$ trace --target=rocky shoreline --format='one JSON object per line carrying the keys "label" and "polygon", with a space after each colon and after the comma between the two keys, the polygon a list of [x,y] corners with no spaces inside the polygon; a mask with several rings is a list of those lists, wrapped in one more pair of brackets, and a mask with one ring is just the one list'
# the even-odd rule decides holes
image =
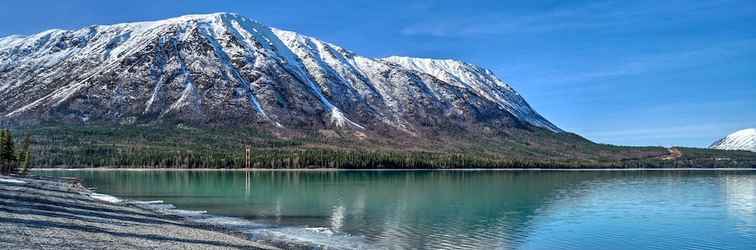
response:
{"label": "rocky shoreline", "polygon": [[183,220],[179,217],[157,213],[107,195],[94,193],[74,180],[34,177],[0,176],[0,249],[232,249],[278,249],[248,239],[231,231],[200,225]]}

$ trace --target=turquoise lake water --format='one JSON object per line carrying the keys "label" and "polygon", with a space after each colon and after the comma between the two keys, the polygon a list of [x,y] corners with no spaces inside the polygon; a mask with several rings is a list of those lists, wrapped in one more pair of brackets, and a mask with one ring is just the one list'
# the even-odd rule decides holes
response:
{"label": "turquoise lake water", "polygon": [[[35,174],[44,175],[81,177],[85,185],[96,187],[96,191],[127,199],[148,201],[161,200],[180,209],[205,211],[209,214],[241,218],[285,234],[307,234],[309,239],[334,246],[400,249],[756,249],[756,171],[251,171],[40,171]],[[359,241],[359,245],[348,245],[348,241]]]}

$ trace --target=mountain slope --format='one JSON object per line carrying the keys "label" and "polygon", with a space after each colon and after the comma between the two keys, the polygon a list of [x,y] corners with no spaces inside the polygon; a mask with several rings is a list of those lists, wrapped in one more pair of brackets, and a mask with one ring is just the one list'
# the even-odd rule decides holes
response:
{"label": "mountain slope", "polygon": [[714,149],[733,150],[738,150],[751,151],[756,152],[756,129],[752,128],[737,131],[713,143],[710,147]]}
{"label": "mountain slope", "polygon": [[4,120],[16,122],[63,121],[75,123],[106,122],[125,124],[141,124],[169,120],[202,124],[259,125],[288,128],[340,128],[371,131],[389,131],[417,135],[442,127],[474,131],[484,126],[498,129],[538,127],[557,132],[561,130],[535,112],[513,88],[497,78],[490,71],[458,61],[394,57],[375,59],[360,56],[340,47],[300,34],[271,28],[236,14],[219,13],[206,15],[191,15],[158,21],[95,26],[77,30],[52,30],[29,36],[13,36],[0,39],[0,114]]}

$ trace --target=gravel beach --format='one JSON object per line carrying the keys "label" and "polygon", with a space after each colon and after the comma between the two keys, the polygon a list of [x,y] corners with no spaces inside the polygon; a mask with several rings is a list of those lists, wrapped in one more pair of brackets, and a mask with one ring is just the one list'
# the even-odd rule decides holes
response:
{"label": "gravel beach", "polygon": [[120,202],[114,197],[94,193],[74,181],[68,180],[35,177],[23,178],[12,176],[0,176],[0,249],[278,249],[253,242],[233,233],[190,223],[177,218],[163,215],[131,205],[127,202]]}

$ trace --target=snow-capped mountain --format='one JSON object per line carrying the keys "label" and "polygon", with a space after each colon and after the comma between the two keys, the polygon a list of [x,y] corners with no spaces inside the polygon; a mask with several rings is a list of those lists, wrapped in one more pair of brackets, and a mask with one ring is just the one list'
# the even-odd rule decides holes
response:
{"label": "snow-capped mountain", "polygon": [[458,61],[401,57],[375,59],[357,55],[341,47],[293,32],[271,28],[237,14],[220,13],[204,15],[191,15],[157,21],[93,26],[77,30],[51,30],[33,35],[0,38],[0,118],[9,121],[62,120],[72,122],[106,121],[125,124],[144,123],[167,119],[207,123],[242,124],[268,124],[279,127],[338,127],[362,130],[393,129],[410,133],[441,127],[466,128],[472,126],[501,127],[541,127],[557,133],[562,131],[533,110],[515,90],[486,69]]}
{"label": "snow-capped mountain", "polygon": [[733,150],[740,150],[751,151],[756,152],[756,128],[749,128],[747,129],[740,130],[725,137],[713,143],[710,147],[714,149]]}

